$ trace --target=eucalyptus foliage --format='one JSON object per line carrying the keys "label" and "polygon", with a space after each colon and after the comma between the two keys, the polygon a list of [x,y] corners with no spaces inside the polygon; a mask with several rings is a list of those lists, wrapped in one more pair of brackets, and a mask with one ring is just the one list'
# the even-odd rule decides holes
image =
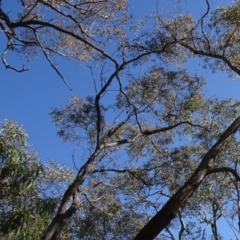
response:
{"label": "eucalyptus foliage", "polygon": [[[0,204],[1,208],[0,213],[0,232],[1,238],[12,239],[36,239],[40,237],[42,231],[46,226],[48,224],[55,209],[58,201],[61,196],[60,192],[56,193],[56,189],[59,184],[58,181],[66,184],[71,178],[72,173],[67,169],[52,163],[43,165],[39,161],[38,153],[30,148],[27,141],[28,137],[23,128],[12,121],[6,120],[1,124],[0,131]],[[49,189],[54,187],[54,191],[50,192]],[[64,174],[59,171],[62,169]]]}
{"label": "eucalyptus foliage", "polygon": [[[50,114],[58,129],[58,136],[65,141],[76,144],[82,154],[76,164],[75,173],[52,162],[48,166],[35,161],[38,157],[25,148],[25,137],[17,127],[2,134],[1,142],[3,190],[6,195],[3,199],[5,210],[2,223],[2,233],[6,235],[20,229],[20,236],[30,240],[41,236],[43,240],[54,239],[133,239],[137,240],[158,239],[222,239],[223,232],[217,227],[220,220],[227,224],[237,239],[240,231],[239,146],[240,102],[229,98],[221,100],[203,95],[206,81],[200,74],[189,69],[187,64],[194,58],[206,69],[225,72],[231,77],[237,77],[240,72],[238,51],[240,47],[239,23],[240,1],[236,1],[230,6],[220,7],[212,9],[208,0],[204,1],[207,10],[197,19],[178,8],[174,9],[169,14],[158,12],[136,21],[132,18],[127,1],[86,1],[74,0],[42,1],[27,1],[23,0],[19,2],[18,12],[14,18],[4,10],[4,1],[1,1],[0,16],[0,26],[6,38],[6,48],[2,55],[3,65],[16,71],[25,71],[25,68],[17,69],[6,61],[6,57],[9,51],[15,51],[31,58],[41,50],[49,64],[67,84],[59,69],[51,60],[53,56],[63,57],[83,62],[87,61],[92,71],[93,89],[87,97],[73,96],[66,105],[60,108],[53,108]],[[18,219],[9,226],[7,213]],[[12,201],[16,194],[20,200],[21,208]],[[11,179],[5,187],[4,179]],[[9,134],[13,134],[9,140],[4,140]],[[32,225],[31,217],[37,224]]]}

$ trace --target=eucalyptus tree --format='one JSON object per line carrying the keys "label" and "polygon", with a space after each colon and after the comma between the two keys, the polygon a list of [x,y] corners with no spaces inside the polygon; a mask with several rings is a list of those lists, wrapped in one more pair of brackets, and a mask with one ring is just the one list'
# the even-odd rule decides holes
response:
{"label": "eucalyptus tree", "polygon": [[72,172],[66,168],[59,166],[52,161],[50,164],[43,164],[39,162],[38,153],[29,147],[27,140],[28,137],[23,128],[12,121],[6,120],[1,124],[0,133],[0,187],[1,191],[0,198],[0,231],[1,239],[36,239],[40,237],[42,231],[49,222],[59,199],[62,188],[61,185],[66,184],[71,180]]}
{"label": "eucalyptus tree", "polygon": [[[203,66],[214,70],[227,71],[230,77],[239,75],[238,57],[239,58],[237,50],[239,47],[238,21],[239,15],[239,1],[236,1],[232,6],[226,7],[220,7],[210,13],[210,3],[206,0],[206,11],[198,21],[194,21],[194,17],[190,15],[184,15],[174,18],[162,16],[159,13],[157,17],[158,23],[155,28],[156,34],[152,39],[147,42],[132,47],[140,47],[147,50],[148,49],[156,50],[158,46],[161,47],[164,42],[175,43],[177,48],[176,50],[184,55],[186,60],[194,56],[199,56],[203,61]],[[212,173],[224,174],[231,173],[237,183],[239,180],[239,170],[238,161],[235,159],[235,163],[228,167],[228,162],[221,167],[212,166],[214,158],[222,151],[225,141],[238,131],[238,117],[223,134],[203,158],[201,162],[184,186],[179,189],[174,195],[165,205],[149,222],[140,232],[135,239],[151,239],[158,234],[177,213],[178,207],[176,209],[176,204],[189,198],[196,189],[202,182],[206,176]],[[232,157],[231,161],[238,155],[236,151]],[[239,192],[238,187],[235,190],[235,194]],[[239,218],[238,213],[238,208],[235,215]],[[216,234],[216,227],[213,228]],[[216,213],[216,209],[212,211]],[[235,110],[236,114],[239,111]],[[239,204],[237,199],[237,206]]]}
{"label": "eucalyptus tree", "polygon": [[[31,206],[28,206],[28,201],[27,197],[31,195],[34,196],[33,184],[39,173],[41,167],[37,161],[37,155],[33,151],[29,151],[27,144],[25,131],[22,128],[17,126],[14,122],[8,121],[1,125],[0,146],[1,151],[0,155],[1,163],[0,173],[1,183],[1,222],[0,226],[2,235],[11,234],[14,229],[18,232],[21,228],[27,229],[23,225],[26,219],[29,220],[31,214],[30,212]],[[31,234],[34,234],[34,228]],[[42,221],[42,225],[44,221],[43,217]],[[38,216],[36,215],[32,220]]]}
{"label": "eucalyptus tree", "polygon": [[[63,109],[53,109],[51,113],[52,119],[59,128],[58,134],[63,140],[73,142],[85,149],[78,164],[76,176],[58,199],[54,211],[47,213],[50,218],[48,226],[42,233],[42,239],[76,238],[89,239],[152,239],[156,237],[160,239],[204,239],[208,237],[204,227],[210,226],[214,239],[220,239],[221,234],[217,227],[217,222],[221,217],[227,219],[236,235],[239,230],[231,219],[239,218],[239,136],[234,136],[240,126],[239,103],[229,99],[222,101],[204,97],[203,90],[204,80],[196,74],[189,74],[183,65],[193,56],[200,56],[206,67],[210,67],[213,71],[219,70],[226,71],[230,74],[239,74],[238,63],[239,34],[238,27],[239,0],[229,7],[221,7],[210,14],[210,4],[206,1],[207,11],[196,23],[192,16],[182,14],[176,18],[157,15],[147,19],[148,28],[139,29],[144,22],[132,23],[125,1],[82,1],[78,0],[34,1],[21,0],[17,9],[17,14],[13,16],[4,9],[4,1],[1,1],[0,16],[0,26],[6,41],[6,48],[2,55],[3,64],[7,67],[19,72],[26,71],[25,67],[18,69],[7,62],[7,52],[12,51],[23,53],[29,58],[41,51],[51,66],[63,80],[67,84],[60,71],[50,58],[56,55],[80,61],[90,60],[92,68],[101,67],[98,77],[93,70],[94,90],[86,98],[74,96]],[[126,30],[130,26],[131,32]],[[54,183],[51,190],[55,190]]]}
{"label": "eucalyptus tree", "polygon": [[[59,128],[59,136],[68,141],[76,141],[88,146],[90,157],[86,165],[88,172],[79,172],[79,180],[85,180],[78,191],[81,200],[79,204],[80,214],[84,214],[86,199],[94,217],[100,218],[95,211],[101,211],[101,217],[108,213],[109,196],[106,195],[112,190],[115,196],[114,202],[118,206],[116,214],[110,214],[111,222],[106,225],[106,220],[99,223],[95,222],[98,230],[108,226],[103,239],[116,239],[120,231],[126,233],[130,223],[121,223],[118,228],[114,227],[114,221],[121,219],[126,209],[129,214],[133,212],[137,223],[131,231],[131,235],[123,235],[118,239],[131,239],[154,213],[158,213],[166,198],[170,199],[189,178],[199,164],[203,156],[237,115],[239,108],[239,102],[234,102],[229,99],[221,102],[216,99],[204,99],[201,90],[204,84],[201,78],[188,76],[185,72],[176,72],[153,68],[149,74],[134,80],[121,89],[115,100],[108,101],[109,96],[105,95],[106,99],[104,105],[101,106],[102,115],[101,122],[100,149],[101,153],[93,159],[91,158],[95,151],[91,152],[96,143],[97,130],[92,123],[96,122],[97,115],[95,111],[93,98],[89,96],[85,99],[73,97],[64,109],[56,109],[52,111],[52,116]],[[229,175],[220,178],[222,184],[220,188],[216,177],[208,178],[202,184],[199,191],[187,205],[182,204],[178,212],[181,222],[175,221],[174,225],[168,227],[168,232],[160,235],[160,239],[177,227],[180,222],[183,226],[184,216],[192,216],[193,220],[186,219],[187,225],[178,231],[183,238],[197,239],[201,236],[205,237],[204,227],[196,226],[196,219],[207,225],[212,221],[203,217],[205,208],[210,216],[209,206],[218,206],[213,210],[213,222],[211,226],[216,238],[221,234],[216,231],[217,220],[215,215],[217,211],[230,219],[237,216],[237,207],[228,217],[226,214],[232,205],[225,206],[228,200],[234,201],[235,188]],[[231,160],[237,153],[239,143],[235,142],[218,156],[218,162],[208,174],[222,170],[229,171],[230,167],[222,166],[236,166],[237,159]],[[89,222],[89,212],[85,217],[81,216],[79,232],[83,231],[85,221]],[[96,189],[101,195],[93,196],[94,190],[84,190],[90,186],[93,180]],[[112,112],[119,112],[117,121],[110,116]],[[92,238],[99,236],[94,234],[93,225],[89,230]],[[102,198],[105,200],[105,204],[95,201]],[[192,139],[187,141],[181,143],[181,139]],[[105,184],[108,192],[102,190]],[[116,231],[114,236],[111,227]],[[177,140],[179,147],[175,146]],[[118,157],[124,153],[124,157]]]}

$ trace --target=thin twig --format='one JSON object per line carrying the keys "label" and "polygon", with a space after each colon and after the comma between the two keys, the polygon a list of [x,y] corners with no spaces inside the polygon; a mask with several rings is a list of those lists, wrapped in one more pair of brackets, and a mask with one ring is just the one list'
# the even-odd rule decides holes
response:
{"label": "thin twig", "polygon": [[72,91],[72,89],[67,82],[60,72],[51,60],[48,55],[48,54],[45,49],[38,37],[38,36],[35,30],[33,30],[33,32],[36,38],[38,43],[41,48],[44,55],[50,64],[51,66],[61,78],[66,86]]}

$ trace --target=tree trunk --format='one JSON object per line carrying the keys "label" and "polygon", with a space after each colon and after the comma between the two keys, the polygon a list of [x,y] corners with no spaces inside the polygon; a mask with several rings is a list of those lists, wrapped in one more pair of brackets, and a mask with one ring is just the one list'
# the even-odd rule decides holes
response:
{"label": "tree trunk", "polygon": [[[63,198],[62,199],[57,213],[50,224],[47,228],[44,234],[41,239],[42,240],[54,240],[58,239],[62,230],[65,226],[68,221],[72,216],[74,214],[75,214],[79,207],[80,203],[78,190],[79,186],[81,186],[87,177],[92,168],[92,164],[96,159],[98,155],[101,151],[101,148],[97,148],[93,154],[90,157],[86,163],[82,167],[79,171],[78,174],[73,182],[68,188],[64,194]],[[66,206],[70,203],[70,207]]]}
{"label": "tree trunk", "polygon": [[207,174],[213,161],[217,155],[221,152],[227,142],[229,142],[231,138],[236,132],[240,126],[240,117],[238,117],[227,129],[222,135],[214,146],[206,153],[198,167],[187,182],[169,199],[160,211],[156,213],[156,214],[140,231],[134,239],[135,240],[151,240],[155,238],[171,221],[176,215],[178,211],[183,205],[187,200],[187,199],[191,197],[203,180]]}

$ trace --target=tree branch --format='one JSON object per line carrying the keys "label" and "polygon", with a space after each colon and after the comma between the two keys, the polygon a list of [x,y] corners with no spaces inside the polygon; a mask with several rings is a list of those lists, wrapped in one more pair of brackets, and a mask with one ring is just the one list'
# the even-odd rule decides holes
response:
{"label": "tree branch", "polygon": [[227,167],[219,167],[221,168],[216,168],[210,169],[208,170],[207,175],[214,174],[212,173],[226,172],[230,173],[234,176],[236,180],[240,182],[240,177],[235,169],[234,169]]}
{"label": "tree branch", "polygon": [[178,126],[183,124],[187,124],[194,127],[202,128],[207,131],[210,132],[207,128],[203,127],[204,126],[194,124],[188,121],[184,121],[177,123],[177,124],[166,127],[158,128],[151,130],[142,130],[142,133],[147,136],[150,135],[161,132],[167,131],[177,127]]}
{"label": "tree branch", "polygon": [[115,59],[114,59],[103,50],[94,45],[82,37],[70,31],[64,29],[56,25],[52,24],[49,22],[45,22],[38,20],[30,20],[18,22],[11,22],[7,15],[3,12],[1,11],[1,7],[0,10],[0,17],[2,16],[2,18],[5,22],[9,28],[15,28],[28,27],[32,25],[35,25],[43,27],[48,27],[54,29],[59,32],[63,33],[76,39],[84,43],[101,54],[105,57],[107,58],[117,65],[117,63]]}
{"label": "tree branch", "polygon": [[184,221],[184,219],[181,212],[181,209],[179,209],[178,214],[181,226],[181,228],[179,232],[179,240],[183,240],[184,238],[183,239],[183,234],[186,229],[186,225]]}
{"label": "tree branch", "polygon": [[232,137],[240,127],[240,117],[238,117],[226,130],[219,139],[214,145],[205,155],[197,168],[189,179],[166,203],[163,207],[140,231],[134,239],[135,240],[151,240],[155,238],[171,221],[176,215],[179,210],[187,200],[187,199],[191,197],[195,191],[196,191],[203,180],[208,173],[210,166],[218,154],[222,151],[226,144],[230,141]]}
{"label": "tree branch", "polygon": [[41,49],[45,57],[50,64],[52,68],[53,68],[63,81],[64,83],[69,89],[70,90],[72,91],[72,89],[67,82],[63,76],[52,61],[49,57],[47,52],[46,51],[43,45],[38,37],[37,32],[36,34],[36,30],[33,29],[33,32],[37,41],[37,42]]}
{"label": "tree branch", "polygon": [[[62,229],[66,223],[69,218],[78,210],[76,203],[77,199],[75,198],[78,191],[79,186],[83,183],[88,175],[92,169],[92,165],[101,151],[101,149],[96,149],[94,153],[90,156],[86,163],[80,168],[76,177],[73,182],[69,186],[62,198],[61,202],[57,211],[57,213],[52,220],[52,221],[46,230],[44,236],[43,234],[42,240],[52,240],[56,239],[55,237],[61,232],[58,232],[60,228]],[[72,196],[73,200],[69,208],[67,210],[67,206],[71,198]]]}
{"label": "tree branch", "polygon": [[101,168],[103,169],[95,170],[91,171],[91,173],[105,172],[109,172],[124,173],[128,173],[134,177],[139,180],[141,180],[144,185],[149,186],[149,185],[144,179],[139,176],[137,176],[135,171],[127,169],[109,169]]}
{"label": "tree branch", "polygon": [[17,72],[22,72],[27,71],[29,70],[25,68],[25,65],[23,65],[22,69],[18,69],[14,67],[13,67],[7,63],[6,59],[5,57],[11,45],[11,40],[9,40],[5,49],[3,53],[2,54],[2,61],[4,65],[6,68],[7,70],[8,68],[13,70]]}

